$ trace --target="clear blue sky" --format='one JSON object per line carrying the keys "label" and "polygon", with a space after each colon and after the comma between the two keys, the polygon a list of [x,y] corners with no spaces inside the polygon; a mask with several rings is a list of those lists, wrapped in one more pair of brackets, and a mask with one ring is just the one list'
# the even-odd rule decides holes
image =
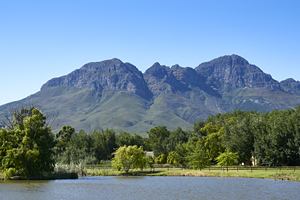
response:
{"label": "clear blue sky", "polygon": [[271,74],[273,78],[280,81],[291,77],[300,81],[300,1],[270,1],[266,0],[260,1],[253,0],[249,1],[200,0],[196,1],[156,0],[117,1],[63,0],[34,1],[30,0],[12,0],[8,1],[0,0],[0,91],[1,95],[0,105],[24,98],[39,91],[42,84],[52,78],[65,75],[89,62],[100,61],[113,58],[118,58],[125,62],[129,62],[135,65],[143,72],[155,62],[170,66],[177,64],[184,66],[195,67],[201,63],[225,55],[237,54],[259,67],[265,72]]}

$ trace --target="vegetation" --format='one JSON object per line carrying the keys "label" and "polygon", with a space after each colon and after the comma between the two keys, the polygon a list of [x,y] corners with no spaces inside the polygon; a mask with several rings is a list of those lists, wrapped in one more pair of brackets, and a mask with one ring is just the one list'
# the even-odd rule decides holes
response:
{"label": "vegetation", "polygon": [[54,169],[54,165],[52,144],[54,139],[50,128],[46,123],[46,117],[38,108],[31,107],[30,109],[22,108],[19,110],[16,109],[13,114],[13,119],[7,121],[8,129],[0,128],[0,169],[5,178],[18,175],[24,178],[39,174],[52,172]]}
{"label": "vegetation", "polygon": [[[281,111],[275,110],[269,113],[248,112],[239,110],[231,113],[220,114],[208,117],[206,121],[199,121],[194,124],[193,130],[182,130],[179,126],[175,131],[170,131],[164,126],[154,127],[147,132],[148,137],[144,138],[137,134],[132,134],[125,132],[115,133],[114,129],[96,130],[89,134],[82,130],[76,132],[71,126],[63,126],[57,134],[52,134],[50,127],[46,122],[46,118],[39,109],[33,107],[14,112],[13,118],[7,122],[8,126],[0,129],[0,168],[2,176],[6,178],[17,175],[25,178],[32,176],[57,172],[53,166],[83,166],[111,161],[113,167],[128,174],[138,168],[143,169],[148,165],[153,172],[155,164],[173,166],[179,166],[183,169],[198,169],[202,170],[215,166],[226,167],[228,171],[233,166],[245,165],[250,166],[256,165],[267,167],[300,166],[300,107]],[[82,167],[75,172],[82,176],[90,171]],[[145,157],[145,151],[153,151],[154,157]],[[109,174],[109,171],[99,171],[91,174]],[[114,175],[120,173],[113,171]]]}
{"label": "vegetation", "polygon": [[[183,176],[206,177],[233,177],[256,178],[270,179],[281,180],[296,181],[300,181],[300,171],[299,167],[270,167],[236,166],[232,166],[228,167],[228,171],[223,167],[219,167],[215,166],[203,168],[199,170],[187,168],[182,168],[177,165],[168,165],[170,164],[162,165],[157,165],[157,164],[151,167],[153,168],[147,167],[142,170],[142,171],[137,169],[129,171],[127,175],[138,176]],[[120,176],[125,175],[125,172],[116,170],[110,167],[111,168],[104,167],[100,165],[89,165],[87,171],[88,175],[109,176]]]}
{"label": "vegetation", "polygon": [[125,144],[125,146],[119,148],[114,154],[114,158],[112,159],[112,163],[113,167],[119,170],[124,170],[126,174],[127,175],[130,169],[133,169],[138,168],[143,169],[146,165],[146,157],[145,159],[146,152],[144,151],[142,146],[138,148],[137,145],[132,146],[128,146],[128,148]]}
{"label": "vegetation", "polygon": [[230,152],[229,153],[227,149],[225,152],[219,155],[216,159],[218,163],[219,166],[226,166],[227,168],[227,172],[228,170],[228,166],[232,166],[237,164],[237,153]]}

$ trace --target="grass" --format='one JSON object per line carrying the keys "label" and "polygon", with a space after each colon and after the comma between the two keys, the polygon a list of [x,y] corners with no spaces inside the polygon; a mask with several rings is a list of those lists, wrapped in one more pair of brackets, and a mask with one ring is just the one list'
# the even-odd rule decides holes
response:
{"label": "grass", "polygon": [[[148,168],[143,170],[130,170],[128,176],[176,176],[199,177],[226,177],[249,178],[272,179],[277,180],[296,181],[300,181],[300,171],[299,167],[285,168],[272,168],[256,167],[252,168],[248,167],[239,167],[239,170],[235,167],[230,168],[228,171],[224,168],[214,167],[210,168],[206,168],[202,170],[186,169],[171,167],[157,167],[153,169]],[[109,166],[101,164],[103,165],[95,165],[86,167],[86,176],[125,176],[125,172],[115,170]],[[78,175],[75,173],[62,173],[56,172],[46,176],[30,177],[31,181],[36,179],[41,180],[64,179],[71,179],[78,178]],[[0,180],[3,180],[4,176],[0,173]]]}
{"label": "grass", "polygon": [[[245,168],[239,167],[239,170],[235,167],[230,168],[228,171],[224,168],[206,168],[202,170],[175,168],[172,167],[168,168],[159,167],[154,169],[152,172],[150,168],[142,170],[144,171],[138,170],[130,170],[128,176],[178,176],[201,177],[228,177],[251,178],[272,179],[277,180],[300,181],[300,168],[268,168],[268,169],[260,167],[251,168],[249,167]],[[87,171],[87,175],[94,176],[125,176],[125,172],[115,170],[111,168],[102,169],[100,168],[89,168]]]}

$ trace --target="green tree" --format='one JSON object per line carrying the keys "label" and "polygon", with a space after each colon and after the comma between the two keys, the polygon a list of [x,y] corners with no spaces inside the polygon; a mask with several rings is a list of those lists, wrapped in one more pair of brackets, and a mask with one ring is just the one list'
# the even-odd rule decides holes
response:
{"label": "green tree", "polygon": [[93,150],[98,161],[110,159],[112,156],[112,154],[117,147],[116,141],[116,137],[115,133],[113,129],[106,129],[106,130],[99,131],[101,130],[96,130],[92,133],[93,143]]}
{"label": "green tree", "polygon": [[135,133],[136,134],[131,134],[127,132],[121,132],[116,135],[116,145],[119,147],[126,145],[129,146],[137,145],[138,146],[143,146],[144,144],[144,139],[139,135]]}
{"label": "green tree", "polygon": [[200,120],[200,121],[195,122],[193,126],[193,136],[201,138],[201,137],[206,136],[206,135],[207,134],[200,130],[205,126],[205,122],[204,122]]}
{"label": "green tree", "polygon": [[216,159],[218,163],[219,166],[226,166],[227,168],[227,172],[228,170],[228,166],[236,165],[237,163],[237,157],[238,159],[237,153],[229,152],[227,149],[225,152],[219,155]]}
{"label": "green tree", "polygon": [[148,133],[148,138],[146,141],[146,146],[150,149],[148,150],[153,150],[154,154],[156,157],[162,154],[168,155],[168,141],[170,134],[170,133],[165,126],[159,126],[151,129],[150,130]]}
{"label": "green tree", "polygon": [[167,156],[166,158],[165,154],[163,154],[159,155],[159,156],[155,158],[155,163],[160,164],[166,164],[167,160]]}
{"label": "green tree", "polygon": [[58,147],[60,151],[63,150],[65,150],[68,146],[68,144],[72,136],[75,132],[75,129],[73,127],[69,126],[63,126],[61,130],[58,132],[57,132],[55,136],[57,141],[56,146],[57,147]]}
{"label": "green tree", "polygon": [[255,112],[244,112],[240,111],[238,115],[234,118],[232,118],[228,122],[224,127],[224,133],[222,137],[222,141],[221,142],[225,148],[232,152],[237,152],[238,158],[238,163],[243,163],[247,165],[251,165],[251,159],[253,154],[254,148],[254,133],[255,127],[259,124],[258,120],[260,114]]}
{"label": "green tree", "polygon": [[133,144],[133,139],[131,134],[127,132],[121,132],[117,134],[116,137],[116,145],[119,147],[126,145],[128,146],[133,145],[132,142]]}
{"label": "green tree", "polygon": [[19,112],[14,112],[14,116],[11,125],[8,130],[0,129],[0,170],[5,176],[7,178],[14,175],[20,175],[24,178],[33,175],[51,172],[54,168],[53,151],[53,143],[54,139],[51,130],[50,126],[47,126],[46,121],[46,117],[38,108],[31,107],[30,109],[22,108]]}
{"label": "green tree", "polygon": [[153,170],[155,162],[155,160],[152,156],[148,156],[147,158],[146,156],[146,161],[147,165],[150,165],[148,166],[152,169],[150,170]]}
{"label": "green tree", "polygon": [[123,147],[121,147],[114,152],[114,158],[112,159],[112,163],[113,167],[117,169],[124,170],[126,174],[127,175],[130,169],[134,169],[138,168],[142,169],[145,167],[146,163],[146,159],[145,154],[146,156],[146,151],[144,151],[142,146],[138,148],[137,145],[132,146],[128,146],[128,148],[125,144]]}
{"label": "green tree", "polygon": [[187,143],[182,143],[176,146],[176,151],[175,149],[176,154],[173,154],[174,158],[178,164],[182,165],[182,167],[186,166],[188,164],[188,160],[187,156],[189,151],[188,152]]}
{"label": "green tree", "polygon": [[210,165],[210,161],[208,156],[203,148],[199,147],[193,151],[188,157],[189,163],[192,167],[196,169],[200,169],[200,170],[205,167],[209,165]]}
{"label": "green tree", "polygon": [[178,161],[175,159],[178,158],[178,153],[176,151],[172,151],[170,152],[169,153],[167,159],[167,163],[172,164],[176,164],[174,165],[178,164]]}
{"label": "green tree", "polygon": [[199,142],[200,144],[198,145],[203,146],[204,150],[205,148],[206,153],[212,162],[215,163],[218,156],[225,151],[225,149],[221,143],[221,139],[223,134],[223,127],[218,130],[213,130],[218,132],[216,132],[208,133],[207,136],[203,136]]}
{"label": "green tree", "polygon": [[63,163],[69,164],[74,163],[72,164],[87,163],[92,163],[96,162],[95,154],[93,151],[93,139],[91,135],[86,133],[84,130],[80,130],[79,133],[74,133],[70,139],[69,144],[69,146],[66,150],[66,151],[61,154],[61,157],[59,161]]}
{"label": "green tree", "polygon": [[178,128],[170,133],[169,138],[165,139],[166,141],[167,139],[167,152],[169,152],[174,151],[177,145],[181,143],[186,143],[188,140],[187,133],[184,131],[183,131],[181,127],[178,127]]}
{"label": "green tree", "polygon": [[270,113],[266,113],[262,115],[259,119],[260,122],[255,131],[254,154],[258,161],[259,165],[270,166],[298,166],[300,163],[299,141],[300,131],[300,108],[296,106],[296,110],[290,109],[283,111],[279,111],[275,110]]}

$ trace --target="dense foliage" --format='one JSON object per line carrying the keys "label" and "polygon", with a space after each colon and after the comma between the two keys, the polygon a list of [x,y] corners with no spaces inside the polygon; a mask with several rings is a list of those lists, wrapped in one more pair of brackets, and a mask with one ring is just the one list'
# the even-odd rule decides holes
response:
{"label": "dense foliage", "polygon": [[[250,112],[237,110],[231,113],[219,114],[208,117],[206,121],[199,121],[194,124],[193,130],[182,130],[179,126],[175,131],[170,131],[164,126],[155,127],[149,130],[147,138],[143,138],[137,134],[132,134],[125,132],[117,134],[112,130],[95,131],[89,134],[82,130],[71,134],[67,131],[73,129],[64,127],[60,139],[60,141],[63,135],[71,136],[65,145],[66,149],[62,151],[58,141],[56,149],[57,161],[68,163],[77,163],[81,162],[90,163],[98,163],[102,160],[112,159],[113,154],[119,147],[136,145],[141,146],[146,150],[154,152],[154,159],[156,163],[161,164],[169,163],[201,169],[205,166],[226,163],[226,165],[239,164],[251,165],[256,164],[264,166],[282,166],[287,165],[291,166],[300,165],[300,106],[296,108],[282,111],[275,110],[269,113]],[[225,162],[223,158],[227,158],[228,155],[232,158],[230,162]]]}
{"label": "dense foliage", "polygon": [[54,139],[50,127],[46,123],[46,116],[38,109],[33,107],[29,109],[23,108],[20,110],[15,110],[13,114],[13,119],[8,121],[9,126],[7,129],[1,128],[0,131],[0,169],[6,178],[16,175],[20,175],[24,178],[33,175],[45,173],[53,171],[54,167],[53,152],[53,141]]}
{"label": "dense foliage", "polygon": [[[158,165],[167,163],[200,169],[206,166],[217,164],[223,166],[239,164],[251,165],[256,164],[263,166],[300,166],[300,107],[281,111],[276,110],[262,114],[257,112],[237,111],[208,117],[206,121],[199,121],[194,124],[193,130],[182,130],[179,126],[175,131],[170,131],[164,126],[155,127],[149,130],[148,137],[144,138],[137,134],[132,134],[125,132],[115,133],[113,129],[97,130],[87,134],[83,129],[77,132],[71,126],[63,126],[59,132],[53,135],[50,127],[46,122],[46,116],[38,109],[33,107],[29,109],[22,109],[13,113],[13,118],[6,123],[6,128],[0,128],[0,170],[6,177],[20,175],[24,178],[29,176],[53,171],[54,162],[68,164],[85,164],[100,163],[104,160],[113,159],[113,163],[118,169],[122,169],[127,173],[130,168],[144,167],[146,160],[151,167],[155,161]],[[154,158],[150,157],[146,159],[130,159],[137,155],[145,155],[143,149],[154,152]],[[123,158],[128,158],[127,166],[122,162]]]}
{"label": "dense foliage", "polygon": [[137,145],[132,146],[128,146],[124,145],[125,146],[118,148],[114,154],[114,158],[112,159],[112,163],[113,167],[119,170],[124,170],[127,175],[129,171],[129,170],[138,168],[143,169],[146,165],[146,159],[145,154],[146,156],[146,151],[144,151],[142,146],[138,148]]}

